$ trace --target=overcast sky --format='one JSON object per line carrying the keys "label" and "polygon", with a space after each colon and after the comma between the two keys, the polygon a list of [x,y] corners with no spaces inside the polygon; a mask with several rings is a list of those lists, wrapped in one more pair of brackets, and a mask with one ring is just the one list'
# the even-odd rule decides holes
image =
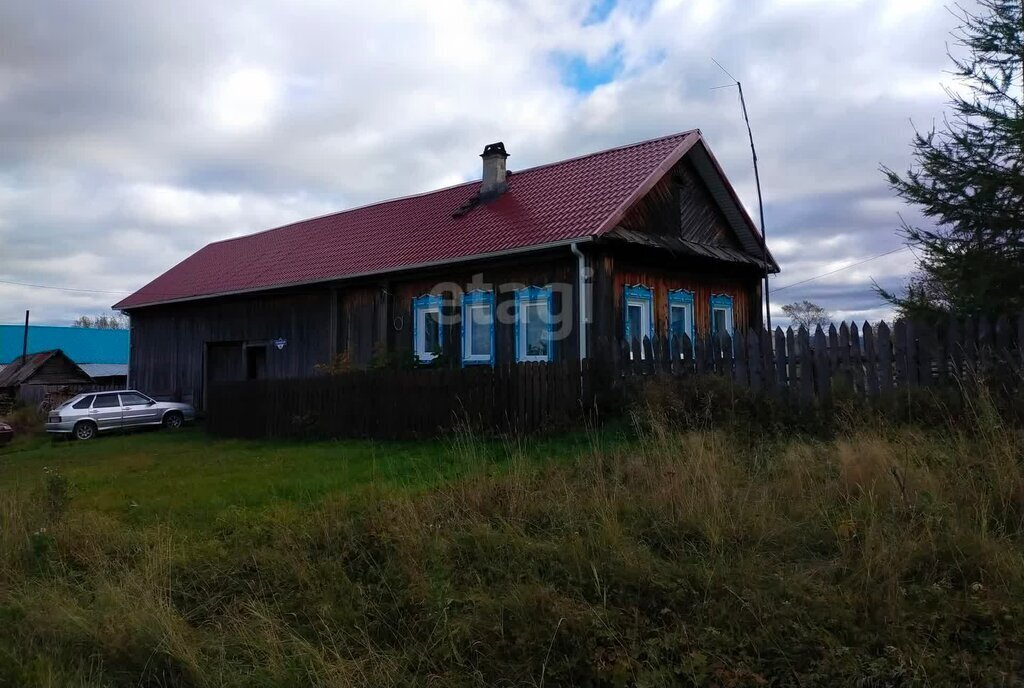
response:
{"label": "overcast sky", "polygon": [[[360,204],[479,178],[480,152],[486,142],[504,140],[512,170],[692,128],[700,128],[755,218],[756,198],[748,144],[735,89],[712,89],[729,81],[711,59],[715,58],[743,82],[758,147],[770,247],[782,266],[775,289],[899,247],[899,213],[915,218],[888,190],[878,166],[908,167],[913,124],[926,128],[944,112],[948,38],[956,22],[939,0],[760,0],[425,2],[259,1],[247,3],[38,0],[0,3],[0,281],[71,287],[105,293],[60,291],[0,283],[0,322],[18,322],[29,307],[36,323],[66,324],[81,313],[96,314],[209,242]],[[913,266],[913,253],[904,251],[777,293],[774,305],[805,298],[827,306],[837,318],[875,319],[887,313],[870,284],[899,285]]]}

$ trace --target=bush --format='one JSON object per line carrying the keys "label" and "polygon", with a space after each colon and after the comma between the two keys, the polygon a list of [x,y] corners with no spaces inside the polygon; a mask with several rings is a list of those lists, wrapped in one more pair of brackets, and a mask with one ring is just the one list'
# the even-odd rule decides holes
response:
{"label": "bush", "polygon": [[13,411],[1,419],[10,425],[14,431],[16,436],[26,436],[42,432],[45,422],[45,416],[41,414],[34,408],[26,406],[16,406]]}
{"label": "bush", "polygon": [[830,438],[856,428],[907,425],[923,428],[955,428],[965,431],[995,423],[1024,424],[1024,376],[1020,369],[1008,365],[998,377],[978,371],[969,371],[945,385],[904,388],[869,398],[857,393],[840,378],[835,379],[827,402],[807,402],[800,400],[797,388],[781,394],[753,390],[724,376],[714,374],[679,376],[666,375],[628,376],[617,381],[605,402],[606,416],[628,412],[633,418],[666,420],[678,428],[695,429],[728,428],[730,432],[787,437],[802,435]]}

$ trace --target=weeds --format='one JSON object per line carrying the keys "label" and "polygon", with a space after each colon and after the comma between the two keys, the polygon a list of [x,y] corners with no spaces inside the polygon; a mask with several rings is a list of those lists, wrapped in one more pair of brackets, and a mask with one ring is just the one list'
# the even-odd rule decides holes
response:
{"label": "weeds", "polygon": [[16,437],[31,435],[42,431],[45,422],[45,418],[36,408],[28,406],[17,406],[8,414],[0,418],[10,425],[14,431]]}
{"label": "weeds", "polygon": [[370,490],[333,498],[316,506],[281,503],[223,510],[211,530],[195,532],[154,525],[134,527],[90,509],[60,476],[44,476],[39,490],[0,493],[0,685],[326,686],[785,685],[1015,685],[1024,661],[1024,520],[1024,436],[977,399],[977,433],[961,420],[936,429],[850,423],[834,437],[777,437],[715,429],[706,405],[682,424],[679,403],[668,398],[634,414],[634,441],[613,443],[593,436],[573,463],[536,463],[522,438],[486,444],[464,431],[450,441],[458,479],[420,491]]}

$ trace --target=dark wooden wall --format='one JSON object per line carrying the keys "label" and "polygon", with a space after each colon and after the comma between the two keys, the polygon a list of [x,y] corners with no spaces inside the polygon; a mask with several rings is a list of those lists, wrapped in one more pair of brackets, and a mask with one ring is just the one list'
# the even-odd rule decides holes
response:
{"label": "dark wooden wall", "polygon": [[[331,292],[327,287],[311,287],[301,291],[256,294],[146,308],[131,313],[130,385],[157,398],[180,398],[202,408],[204,385],[208,374],[219,380],[245,379],[243,345],[267,345],[266,376],[270,378],[301,377],[312,375],[316,364],[328,361],[332,350]],[[280,350],[269,343],[277,338],[288,342]]]}
{"label": "dark wooden wall", "polygon": [[37,369],[25,383],[33,385],[89,384],[93,380],[66,357],[58,354],[53,356]]}
{"label": "dark wooden wall", "polygon": [[[494,291],[497,317],[495,333],[495,363],[515,363],[515,336],[514,313],[515,288],[526,286],[554,286],[554,313],[568,324],[554,344],[554,361],[565,361],[577,358],[579,335],[577,281],[577,260],[567,245],[556,249],[363,280],[142,309],[132,313],[131,384],[154,396],[184,399],[202,407],[205,382],[209,379],[229,381],[251,376],[254,367],[247,364],[246,346],[266,345],[266,364],[259,364],[260,377],[274,378],[313,376],[317,364],[329,363],[336,354],[344,354],[353,368],[365,368],[386,357],[412,359],[412,299],[427,293],[444,295],[445,315],[456,316],[462,312],[457,294],[484,286]],[[654,289],[656,333],[667,331],[667,296],[670,289],[689,289],[695,293],[695,324],[699,332],[709,328],[711,294],[722,293],[733,296],[735,328],[761,327],[760,276],[753,267],[676,255],[669,250],[637,246],[608,239],[584,244],[591,270],[590,287],[591,303],[587,350],[595,356],[601,343],[616,341],[622,336],[622,296],[625,285],[641,284]],[[721,212],[690,163],[684,159],[625,215],[620,226],[629,230],[736,248],[740,245]],[[461,328],[458,317],[449,317],[443,333],[445,353],[450,365],[461,366]],[[288,341],[281,351],[268,342],[280,338]]]}
{"label": "dark wooden wall", "polygon": [[[439,291],[449,297],[445,302],[446,314],[460,313],[459,299],[450,297],[454,290],[467,290],[482,282],[495,290],[496,310],[513,312],[515,286],[564,285],[554,290],[554,311],[574,318],[573,296],[577,265],[567,246],[563,251],[418,273],[414,276],[336,285],[320,285],[279,293],[262,293],[141,309],[132,313],[131,385],[155,397],[183,399],[202,409],[206,382],[240,380],[246,378],[246,347],[266,345],[266,379],[314,376],[317,364],[327,364],[337,353],[347,353],[352,367],[363,368],[388,351],[400,356],[411,356],[412,340],[411,301],[419,295]],[[496,327],[496,363],[515,363],[515,324],[497,322]],[[454,366],[461,363],[461,331],[457,320],[445,326],[444,346]],[[556,361],[577,356],[577,331],[573,321],[567,338],[554,344]],[[287,341],[280,351],[271,342],[279,338]],[[562,304],[563,289],[569,289],[568,304]]]}
{"label": "dark wooden wall", "polygon": [[[424,294],[442,294],[444,313],[449,317],[443,333],[444,349],[455,366],[461,364],[460,294],[480,288],[492,290],[495,296],[495,363],[515,363],[515,327],[511,317],[503,317],[505,313],[514,316],[515,288],[525,286],[553,286],[553,312],[572,318],[575,314],[572,295],[575,291],[576,260],[566,247],[558,252],[523,256],[519,258],[452,266],[445,269],[420,272],[410,276],[339,288],[338,297],[338,352],[347,352],[350,362],[356,367],[364,367],[375,354],[387,351],[399,358],[412,356],[412,300]],[[575,358],[578,344],[576,328],[573,323],[566,338],[554,344],[555,361]],[[567,303],[561,303],[565,294]]]}
{"label": "dark wooden wall", "polygon": [[337,293],[337,332],[335,351],[347,353],[351,364],[357,367],[364,367],[369,365],[375,354],[383,350],[387,339],[385,324],[388,318],[387,287],[385,283],[369,285],[362,285],[338,288]]}

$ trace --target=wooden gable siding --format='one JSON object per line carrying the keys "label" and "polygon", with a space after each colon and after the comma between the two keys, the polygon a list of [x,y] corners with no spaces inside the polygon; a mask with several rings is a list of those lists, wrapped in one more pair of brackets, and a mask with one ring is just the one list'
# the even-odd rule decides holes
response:
{"label": "wooden gable siding", "polygon": [[707,187],[688,160],[684,159],[677,164],[671,173],[664,176],[625,216],[619,225],[625,229],[637,232],[674,237],[709,245],[725,246],[740,250],[740,243]]}
{"label": "wooden gable siding", "polygon": [[30,384],[55,385],[77,383],[84,384],[93,381],[68,359],[62,356],[54,356],[41,366],[25,383]]}
{"label": "wooden gable siding", "polygon": [[[159,398],[182,398],[201,407],[204,384],[207,377],[207,357],[214,367],[208,374],[220,380],[243,379],[245,375],[243,345],[267,345],[265,375],[275,378],[312,376],[316,364],[330,360],[331,340],[330,290],[325,287],[312,287],[278,294],[259,293],[214,300],[183,303],[138,310],[132,313],[132,342],[130,360],[130,383],[141,391]],[[281,338],[287,342],[280,350],[269,343]]]}
{"label": "wooden gable siding", "polygon": [[51,357],[44,363],[27,379],[22,383],[29,385],[52,385],[85,384],[91,383],[92,379],[62,353]]}

